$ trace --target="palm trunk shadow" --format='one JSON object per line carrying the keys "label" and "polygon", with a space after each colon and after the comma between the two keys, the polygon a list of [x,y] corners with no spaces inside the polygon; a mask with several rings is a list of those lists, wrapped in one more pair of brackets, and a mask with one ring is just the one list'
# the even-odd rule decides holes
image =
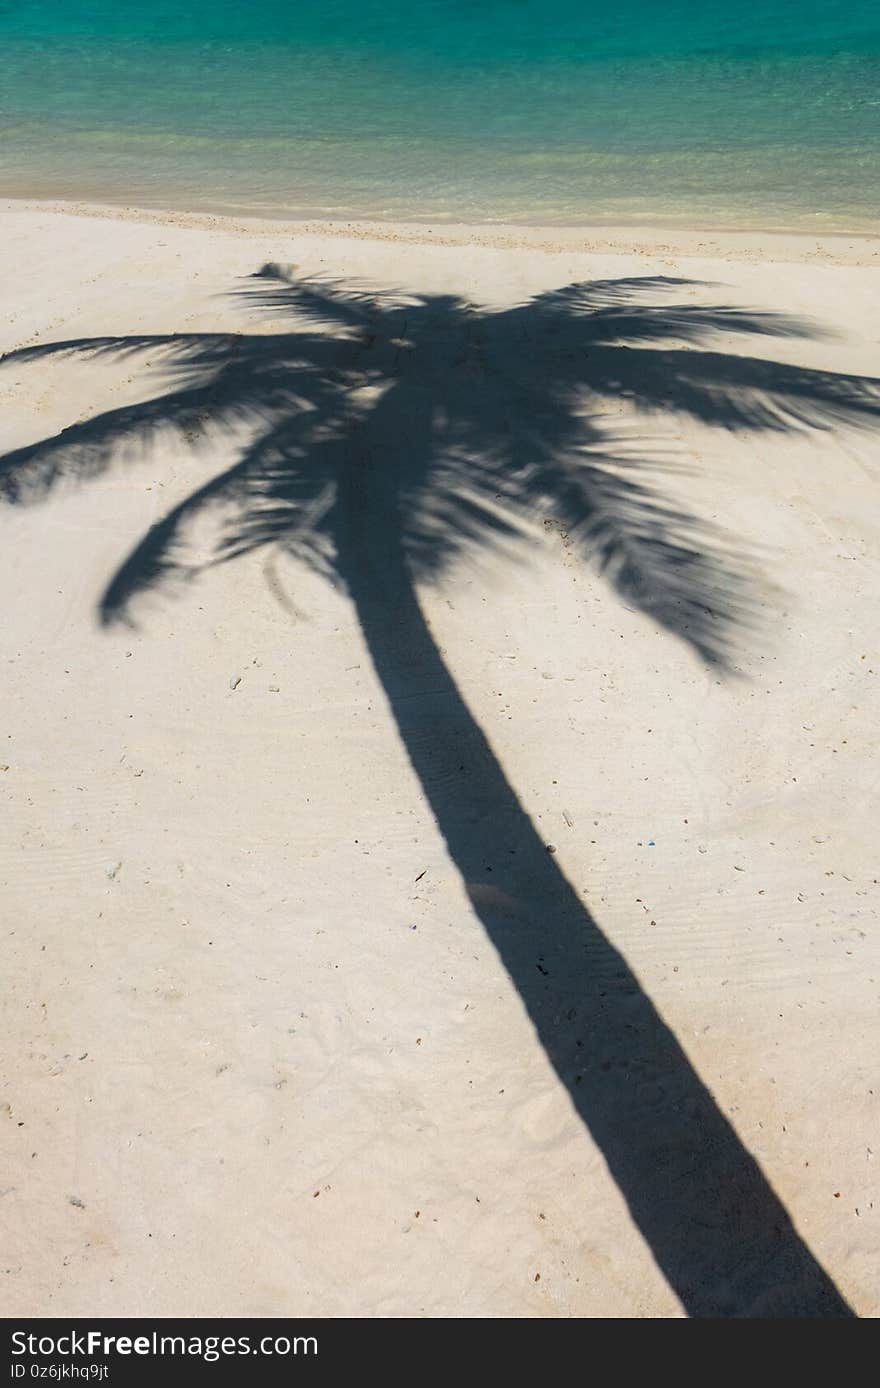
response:
{"label": "palm trunk shadow", "polygon": [[[408,570],[399,528],[377,519],[361,488],[339,497],[337,516],[338,562],[401,738],[452,859],[466,884],[472,905],[521,998],[545,1052],[598,1146],[661,1270],[691,1317],[843,1318],[854,1314],[796,1231],[788,1213],[722,1113],[620,953],[612,946],[549,854],[452,679],[424,618]],[[507,916],[492,908],[473,885],[488,881],[521,907]]]}

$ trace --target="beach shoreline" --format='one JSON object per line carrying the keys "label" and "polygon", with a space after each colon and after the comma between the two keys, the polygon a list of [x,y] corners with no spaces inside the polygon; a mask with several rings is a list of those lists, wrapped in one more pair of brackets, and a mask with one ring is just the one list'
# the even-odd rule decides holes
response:
{"label": "beach shoreline", "polygon": [[501,250],[528,250],[541,254],[572,252],[632,255],[664,254],[691,257],[870,266],[880,263],[880,238],[863,232],[784,230],[744,228],[719,229],[639,223],[590,223],[566,225],[470,223],[309,217],[294,218],[182,209],[142,207],[125,204],[20,197],[0,197],[0,214],[51,215],[219,232],[240,236],[322,237],[414,245],[467,246]]}

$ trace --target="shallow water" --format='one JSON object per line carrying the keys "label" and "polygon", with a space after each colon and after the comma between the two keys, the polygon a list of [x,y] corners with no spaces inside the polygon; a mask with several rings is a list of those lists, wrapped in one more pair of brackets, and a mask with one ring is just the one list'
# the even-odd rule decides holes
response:
{"label": "shallow water", "polygon": [[877,230],[880,207],[880,9],[873,0],[833,6],[826,0],[724,0],[699,13],[692,0],[602,0],[287,0],[188,0],[0,0],[3,77],[0,89],[0,192],[263,213],[548,223],[638,221],[835,230]]}

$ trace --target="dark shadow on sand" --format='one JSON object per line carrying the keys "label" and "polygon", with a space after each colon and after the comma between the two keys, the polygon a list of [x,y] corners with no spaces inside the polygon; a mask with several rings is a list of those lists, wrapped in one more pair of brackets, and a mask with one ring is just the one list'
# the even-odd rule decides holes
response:
{"label": "dark shadow on sand", "polygon": [[418,592],[471,548],[528,544],[535,519],[552,518],[574,552],[602,572],[624,598],[724,672],[751,628],[762,589],[744,546],[665,498],[653,482],[651,448],[634,452],[632,436],[612,427],[614,403],[623,396],[637,412],[673,410],[726,429],[761,431],[880,424],[880,383],[705,348],[718,332],[791,337],[811,333],[807,324],[772,315],[679,301],[687,282],[650,278],[573,285],[509,310],[490,313],[451,297],[372,295],[329,283],[306,283],[269,266],[242,292],[242,305],[269,314],[268,332],[98,338],[33,347],[11,355],[17,362],[65,352],[120,356],[147,352],[161,392],[148,402],[107,412],[0,460],[0,495],[13,504],[39,500],[61,481],[92,478],[130,454],[131,444],[170,429],[209,456],[221,431],[242,430],[238,460],[153,526],[115,574],[102,600],[102,620],[127,620],[139,593],[193,578],[211,565],[192,557],[190,525],[215,522],[214,564],[272,545],[346,585],[404,746],[473,906],[520,995],[547,1055],[603,1155],[655,1260],[692,1317],[847,1317],[854,1314],[798,1234],[789,1216],[636,979],[549,854],[447,669],[419,603]]}

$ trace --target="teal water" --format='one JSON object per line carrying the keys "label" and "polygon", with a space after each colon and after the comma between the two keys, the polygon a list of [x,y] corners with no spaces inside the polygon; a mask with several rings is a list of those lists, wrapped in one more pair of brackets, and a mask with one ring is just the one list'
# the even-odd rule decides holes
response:
{"label": "teal water", "polygon": [[880,3],[872,0],[640,0],[239,0],[0,0],[0,193],[284,215],[361,216],[545,223],[634,221],[838,230],[877,230],[880,210]]}

